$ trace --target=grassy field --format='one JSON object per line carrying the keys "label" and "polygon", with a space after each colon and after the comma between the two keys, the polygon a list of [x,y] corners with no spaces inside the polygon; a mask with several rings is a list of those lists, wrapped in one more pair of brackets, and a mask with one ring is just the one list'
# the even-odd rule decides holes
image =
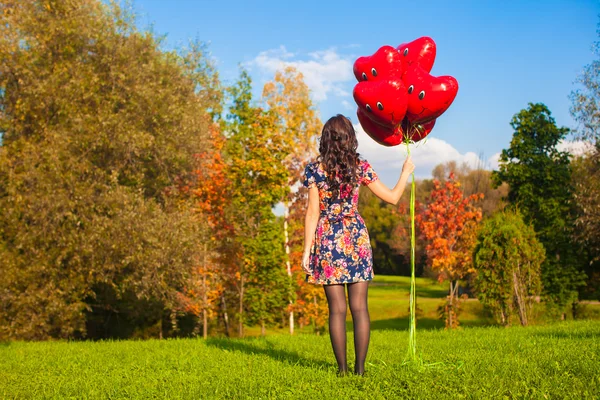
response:
{"label": "grassy field", "polygon": [[[229,339],[225,338],[87,342],[0,343],[0,399],[66,399],[167,398],[180,399],[232,398],[249,399],[290,398],[313,399],[352,398],[382,399],[397,398],[434,399],[531,398],[535,399],[572,398],[600,399],[600,321],[591,319],[546,324],[539,317],[536,326],[502,328],[494,326],[475,299],[464,302],[460,330],[445,331],[436,310],[446,293],[446,287],[425,279],[418,279],[418,305],[422,311],[417,327],[417,343],[422,365],[405,364],[408,336],[408,278],[378,276],[369,289],[369,303],[372,320],[372,335],[365,377],[338,377],[328,335],[309,335],[310,327],[306,327],[295,336],[286,335],[284,330],[271,330],[265,338]],[[351,323],[349,319],[348,353],[351,366],[353,357]],[[593,318],[598,317],[599,306],[591,303],[586,312]],[[259,331],[249,328],[251,335]]]}
{"label": "grassy field", "polygon": [[[409,325],[409,301],[410,277],[376,275],[369,289],[369,308],[373,330],[407,330]],[[448,291],[448,283],[440,284],[427,278],[416,278],[417,298],[417,305],[420,310],[418,321],[418,330],[444,329],[444,321],[439,318],[437,310],[438,306],[443,303]],[[479,327],[496,325],[491,316],[487,315],[482,306],[475,297],[462,302],[459,320],[462,327]],[[544,304],[536,304],[530,318],[530,324],[544,324],[552,321],[545,313]],[[585,314],[585,318],[600,320],[600,302],[592,302],[584,304],[582,310]],[[246,329],[246,336],[260,336],[260,327],[250,327]],[[288,329],[272,329],[267,331],[267,335],[276,334],[285,334]],[[300,333],[312,333],[312,327],[305,327]],[[348,329],[352,328],[350,313],[348,313]],[[515,315],[514,324],[519,323]]]}
{"label": "grassy field", "polygon": [[[328,336],[302,335],[295,336],[271,335],[265,338],[235,339],[181,339],[140,341],[13,343],[0,345],[0,397],[7,399],[63,399],[67,398],[104,399],[128,398],[143,399],[155,398],[190,399],[223,398],[257,399],[280,398],[316,399],[357,398],[387,399],[392,398],[438,399],[527,398],[539,399],[560,398],[600,398],[600,321],[570,321],[552,325],[521,328],[474,327],[456,331],[424,330],[418,332],[418,347],[427,366],[403,365],[407,342],[406,331],[373,330],[366,377],[337,377]],[[349,334],[349,351],[351,360],[352,338]]]}

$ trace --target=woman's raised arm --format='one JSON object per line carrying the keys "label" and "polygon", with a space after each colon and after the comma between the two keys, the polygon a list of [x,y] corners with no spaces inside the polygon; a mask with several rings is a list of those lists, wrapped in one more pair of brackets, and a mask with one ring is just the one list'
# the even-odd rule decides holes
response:
{"label": "woman's raised arm", "polygon": [[402,195],[409,177],[415,168],[410,156],[408,156],[404,163],[401,174],[396,185],[395,185],[393,189],[388,188],[380,179],[375,180],[367,186],[377,197],[384,201],[394,205],[398,203]]}

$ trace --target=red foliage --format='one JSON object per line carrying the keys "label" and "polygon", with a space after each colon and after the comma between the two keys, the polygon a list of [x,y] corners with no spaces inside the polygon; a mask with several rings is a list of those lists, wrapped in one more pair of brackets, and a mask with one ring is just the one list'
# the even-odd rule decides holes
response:
{"label": "red foliage", "polygon": [[448,180],[444,183],[434,180],[434,189],[431,194],[431,201],[425,210],[416,217],[422,236],[427,242],[426,250],[432,269],[440,271],[439,280],[449,279],[451,280],[460,279],[472,271],[471,254],[475,238],[474,231],[482,216],[481,208],[474,206],[475,201],[483,199],[483,194],[479,193],[465,197],[460,189],[460,183],[455,180],[455,175],[451,173]]}

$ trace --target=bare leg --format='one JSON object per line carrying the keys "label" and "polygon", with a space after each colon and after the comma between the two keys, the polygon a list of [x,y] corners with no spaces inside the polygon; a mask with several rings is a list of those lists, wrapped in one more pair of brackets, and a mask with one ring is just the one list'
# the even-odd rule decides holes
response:
{"label": "bare leg", "polygon": [[340,373],[344,374],[348,372],[346,346],[346,314],[347,310],[345,289],[343,284],[338,285],[324,285],[325,293],[327,298],[329,310],[329,330],[331,342]]}
{"label": "bare leg", "polygon": [[354,332],[354,342],[356,359],[354,371],[356,374],[363,375],[365,370],[364,366],[368,349],[370,337],[370,318],[368,310],[368,281],[348,284],[348,295],[353,322]]}

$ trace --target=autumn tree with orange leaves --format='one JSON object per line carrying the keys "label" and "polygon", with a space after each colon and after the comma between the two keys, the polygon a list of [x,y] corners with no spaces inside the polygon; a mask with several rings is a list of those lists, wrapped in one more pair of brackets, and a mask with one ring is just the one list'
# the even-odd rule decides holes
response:
{"label": "autumn tree with orange leaves", "polygon": [[210,137],[209,146],[197,156],[198,167],[195,171],[196,187],[191,191],[195,197],[195,201],[198,223],[204,227],[202,238],[203,245],[202,254],[193,268],[185,288],[181,294],[181,298],[184,310],[202,318],[203,337],[207,338],[209,320],[217,314],[220,306],[226,335],[229,335],[228,317],[224,295],[226,276],[231,273],[231,262],[227,248],[227,243],[233,236],[234,231],[232,224],[226,216],[225,207],[228,194],[229,181],[226,175],[226,165],[222,153],[225,142],[225,138],[217,123],[213,123],[210,128]]}
{"label": "autumn tree with orange leaves", "polygon": [[450,282],[449,294],[444,309],[446,328],[453,328],[458,326],[458,312],[459,308],[458,291],[458,281],[474,271],[472,265],[472,252],[475,244],[477,227],[482,217],[482,210],[474,204],[483,198],[483,194],[475,194],[465,197],[452,172],[447,181],[443,183],[434,179],[434,189],[431,194],[430,202],[425,210],[417,218],[422,237],[427,241],[426,254],[432,269],[438,272],[438,278],[440,282],[446,280]]}

